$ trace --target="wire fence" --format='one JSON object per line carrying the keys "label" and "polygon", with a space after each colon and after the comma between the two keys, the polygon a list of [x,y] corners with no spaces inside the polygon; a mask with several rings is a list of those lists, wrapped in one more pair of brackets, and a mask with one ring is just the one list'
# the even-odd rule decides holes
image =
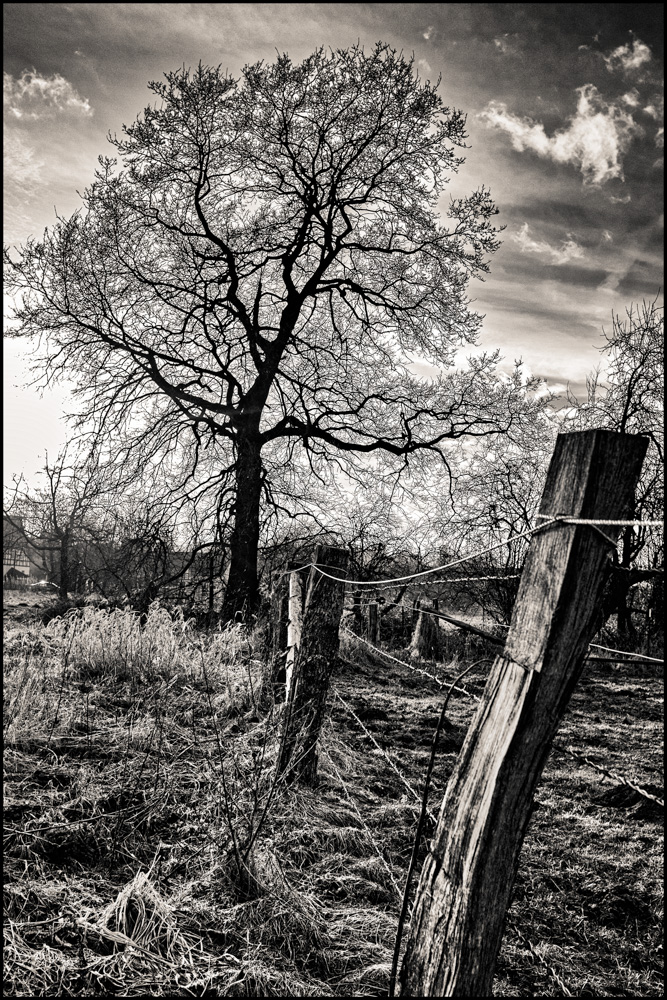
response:
{"label": "wire fence", "polygon": [[[553,749],[577,759],[598,771],[607,777],[620,783],[631,789],[642,797],[659,805],[664,808],[664,800],[654,795],[627,776],[609,768],[604,767],[594,762],[584,755],[564,746],[554,740],[552,744]],[[348,629],[344,629],[348,634],[368,647],[378,656],[396,663],[405,668],[423,675],[435,682],[440,688],[449,687],[448,683],[438,676],[400,659],[373,645],[367,640],[355,635]],[[457,686],[453,689],[479,703],[482,699],[473,693]],[[368,734],[372,740],[372,735]]]}
{"label": "wire fence", "polygon": [[[312,561],[301,566],[281,571],[280,576],[312,568],[327,578],[352,586],[361,587],[367,586],[378,587],[387,587],[432,575],[465,563],[470,562],[543,531],[555,525],[585,525],[594,528],[601,526],[647,526],[652,527],[663,526],[664,522],[660,520],[640,521],[578,518],[567,515],[548,516],[538,514],[537,518],[544,522],[476,552],[466,555],[438,566],[419,571],[399,577],[371,579],[353,579],[329,574],[326,568]],[[600,531],[605,540],[615,549],[618,543]]]}

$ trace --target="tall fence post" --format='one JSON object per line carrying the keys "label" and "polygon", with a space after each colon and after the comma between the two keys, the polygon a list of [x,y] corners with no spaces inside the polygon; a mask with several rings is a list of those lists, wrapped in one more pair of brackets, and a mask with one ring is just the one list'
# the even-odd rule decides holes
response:
{"label": "tall fence post", "polygon": [[378,608],[377,602],[371,602],[368,606],[368,636],[370,643],[377,644],[379,637]]}
{"label": "tall fence post", "polygon": [[[343,608],[346,575],[349,553],[347,549],[321,545],[316,550],[315,563],[309,574],[300,640],[293,668],[277,765],[277,775],[287,773],[289,781],[298,780],[311,785],[315,783],[317,766],[317,743],[323,719],[330,677],[338,655],[339,643],[339,626]],[[333,579],[318,572],[317,565],[338,579]]]}
{"label": "tall fence post", "polygon": [[269,668],[269,678],[275,697],[283,699],[286,674],[286,658],[288,650],[287,640],[288,622],[288,577],[284,571],[277,571],[273,577],[270,602]]}
{"label": "tall fence post", "polygon": [[289,700],[292,674],[301,639],[305,582],[300,572],[290,572],[289,579],[287,640],[286,671],[286,700]]}
{"label": "tall fence post", "polygon": [[[589,525],[555,523],[532,537],[503,654],[496,658],[481,701],[448,784],[431,848],[423,867],[400,977],[401,997],[491,997],[492,979],[521,846],[531,812],[533,795],[554,736],[581,671],[587,648],[597,629],[601,596],[610,563],[611,541],[615,541],[620,529],[605,525],[600,531]],[[648,443],[645,437],[597,430],[558,435],[539,511],[546,519],[561,516],[591,519],[622,519],[632,515],[635,489]]]}

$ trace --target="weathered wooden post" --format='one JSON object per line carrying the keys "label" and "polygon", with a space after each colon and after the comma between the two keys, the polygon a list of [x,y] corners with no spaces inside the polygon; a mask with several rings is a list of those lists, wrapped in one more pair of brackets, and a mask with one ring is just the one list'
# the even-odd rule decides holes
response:
{"label": "weathered wooden post", "polygon": [[284,697],[286,669],[288,618],[288,577],[285,571],[277,571],[273,577],[270,604],[270,630],[268,647],[269,663],[268,676],[276,698]]}
{"label": "weathered wooden post", "polygon": [[[496,658],[483,696],[447,788],[433,842],[422,871],[400,977],[401,997],[491,997],[493,974],[522,841],[530,815],[534,790],[550,750],[551,742],[579,676],[588,645],[594,635],[601,594],[609,568],[612,545],[600,532],[615,541],[620,529],[607,525],[598,531],[592,525],[556,523],[536,534],[531,541],[503,654]],[[645,437],[597,430],[558,435],[539,511],[544,518],[566,516],[588,519],[623,519],[632,515],[635,488],[648,442]]]}
{"label": "weathered wooden post", "polygon": [[290,572],[289,579],[288,614],[287,638],[286,673],[286,698],[288,701],[294,665],[301,639],[305,584],[304,579],[300,572]]}
{"label": "weathered wooden post", "polygon": [[378,606],[377,602],[371,602],[368,606],[368,638],[371,643],[377,644],[379,637]]}
{"label": "weathered wooden post", "polygon": [[[345,578],[349,554],[348,549],[319,545],[314,559],[316,566],[311,567],[307,587],[300,642],[294,664],[277,765],[277,775],[285,774],[289,781],[298,780],[311,785],[315,783],[317,766],[317,744],[324,713],[330,677],[338,655],[339,643],[339,626],[344,602]],[[315,567],[319,566],[332,576],[325,576]]]}
{"label": "weathered wooden post", "polygon": [[433,617],[422,608],[419,613],[410,647],[410,656],[414,659],[420,659],[437,658],[440,650],[440,631]]}

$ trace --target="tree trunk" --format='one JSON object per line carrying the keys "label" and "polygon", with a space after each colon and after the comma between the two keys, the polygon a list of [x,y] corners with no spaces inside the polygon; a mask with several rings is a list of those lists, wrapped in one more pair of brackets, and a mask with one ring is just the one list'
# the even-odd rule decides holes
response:
{"label": "tree trunk", "polygon": [[236,481],[236,497],[234,507],[234,525],[230,545],[230,567],[221,616],[224,621],[247,620],[258,608],[259,594],[257,571],[262,473],[260,441],[252,434],[242,434],[237,439]]}

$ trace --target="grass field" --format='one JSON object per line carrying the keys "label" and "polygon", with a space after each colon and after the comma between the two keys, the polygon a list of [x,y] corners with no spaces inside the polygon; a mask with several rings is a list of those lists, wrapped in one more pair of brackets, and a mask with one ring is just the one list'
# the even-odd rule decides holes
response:
{"label": "grass field", "polygon": [[[431,742],[443,695],[437,684],[406,666],[372,659],[352,639],[345,641],[320,747],[318,789],[274,787],[272,777],[281,712],[265,693],[259,638],[237,628],[201,634],[163,609],[154,608],[144,628],[130,612],[87,609],[83,616],[41,624],[41,599],[12,594],[6,598],[4,679],[5,853],[4,876],[5,995],[17,996],[386,996],[399,907]],[[576,760],[554,750],[545,769],[521,859],[493,989],[497,996],[662,996],[662,809]],[[660,666],[588,664],[557,739],[661,795],[663,692]],[[436,813],[475,706],[471,698],[455,695],[441,741],[429,802]],[[480,660],[463,685],[481,692],[492,652],[473,640],[449,664],[420,665],[450,681],[467,661]]]}

